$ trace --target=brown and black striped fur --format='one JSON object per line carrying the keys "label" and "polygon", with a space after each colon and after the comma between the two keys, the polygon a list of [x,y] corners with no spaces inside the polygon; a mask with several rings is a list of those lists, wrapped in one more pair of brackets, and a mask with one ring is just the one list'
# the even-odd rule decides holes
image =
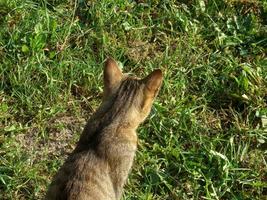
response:
{"label": "brown and black striped fur", "polygon": [[144,79],[130,77],[122,73],[116,63],[113,59],[107,59],[104,68],[104,95],[102,104],[88,122],[75,149],[67,159],[54,178],[50,186],[46,196],[46,200],[117,200],[121,198],[123,188],[132,165],[137,145],[137,140],[136,129],[141,122],[143,122],[149,113],[154,99],[158,92],[162,81],[162,74],[160,70],[156,70]]}

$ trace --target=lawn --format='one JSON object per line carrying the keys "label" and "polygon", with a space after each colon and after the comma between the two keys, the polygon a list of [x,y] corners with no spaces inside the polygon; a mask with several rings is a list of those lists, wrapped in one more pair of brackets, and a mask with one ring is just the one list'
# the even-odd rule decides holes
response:
{"label": "lawn", "polygon": [[0,0],[0,199],[6,200],[25,199],[42,199],[47,187],[53,176],[74,147],[87,120],[100,104],[103,89],[102,76],[102,67],[106,58],[110,56],[117,60],[124,71],[142,77],[156,68],[162,69],[164,76],[163,85],[149,117],[138,130],[139,140],[138,149],[133,168],[125,188],[123,200],[181,200],[185,199],[236,200],[267,199],[267,4],[267,0],[167,0],[161,1],[127,0],[102,1],[90,0]]}

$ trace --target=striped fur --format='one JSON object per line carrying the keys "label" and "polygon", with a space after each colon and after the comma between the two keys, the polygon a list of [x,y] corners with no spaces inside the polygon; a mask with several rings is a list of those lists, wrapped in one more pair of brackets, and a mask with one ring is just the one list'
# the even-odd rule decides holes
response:
{"label": "striped fur", "polygon": [[54,178],[50,186],[46,196],[46,200],[120,200],[123,190],[123,186],[125,183],[132,165],[137,145],[136,127],[146,118],[150,111],[154,99],[157,94],[161,84],[162,78],[162,74],[160,70],[156,70],[143,80],[123,75],[113,59],[107,59],[104,69],[104,98],[102,104],[88,122],[75,149],[67,159]]}

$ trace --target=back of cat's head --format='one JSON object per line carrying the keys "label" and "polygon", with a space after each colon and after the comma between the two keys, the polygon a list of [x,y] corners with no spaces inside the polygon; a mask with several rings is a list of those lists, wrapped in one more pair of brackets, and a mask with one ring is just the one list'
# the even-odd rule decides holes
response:
{"label": "back of cat's head", "polygon": [[106,104],[109,109],[110,114],[109,118],[114,118],[119,117],[122,123],[130,123],[134,126],[138,126],[146,117],[149,113],[151,109],[152,104],[160,88],[162,81],[163,77],[162,73],[160,69],[155,70],[143,79],[141,79],[124,74],[122,72],[115,60],[108,58],[104,65],[104,87],[103,104]]}

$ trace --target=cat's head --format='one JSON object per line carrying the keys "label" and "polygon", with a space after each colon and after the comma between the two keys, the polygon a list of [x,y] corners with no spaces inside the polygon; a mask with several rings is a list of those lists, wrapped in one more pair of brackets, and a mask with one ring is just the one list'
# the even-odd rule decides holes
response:
{"label": "cat's head", "polygon": [[114,114],[121,115],[121,120],[127,123],[127,122],[137,126],[147,117],[151,109],[154,100],[157,95],[161,85],[163,77],[162,73],[160,69],[155,70],[146,77],[142,79],[130,76],[123,74],[118,65],[112,58],[108,58],[104,65],[104,96],[103,101],[112,104]]}

